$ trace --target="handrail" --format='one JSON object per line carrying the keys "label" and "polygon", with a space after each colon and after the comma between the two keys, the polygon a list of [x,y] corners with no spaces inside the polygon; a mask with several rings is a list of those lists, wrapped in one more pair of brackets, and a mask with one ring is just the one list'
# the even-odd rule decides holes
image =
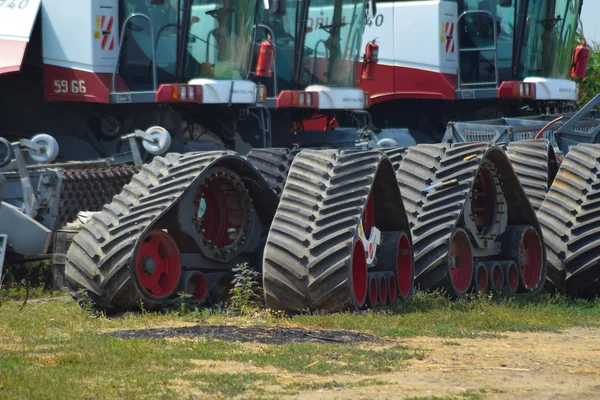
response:
{"label": "handrail", "polygon": [[322,43],[325,49],[325,59],[329,59],[328,49],[325,43],[325,40],[321,39],[317,41],[314,48],[313,63],[310,79],[310,83],[313,84],[313,79],[316,73],[317,59],[319,44],[321,44]]}
{"label": "handrail", "polygon": [[[496,20],[493,14],[484,10],[464,11],[457,19],[457,33],[460,29],[460,22],[466,15],[473,14],[484,14],[489,16],[492,22],[493,28],[493,39],[494,47],[478,47],[462,49],[460,42],[460,32],[456,36],[456,41],[459,55],[458,60],[458,71],[457,69],[458,88],[460,89],[464,87],[480,86],[494,84],[498,87],[499,83],[498,57],[497,34],[498,36]],[[495,82],[477,82],[464,84],[462,83],[461,53],[468,52],[474,52],[477,51],[479,52],[484,51],[494,51],[494,60]],[[477,69],[479,69],[479,59],[477,62]]]}
{"label": "handrail", "polygon": [[127,26],[130,21],[135,18],[144,18],[149,21],[151,33],[152,55],[153,79],[153,91],[157,92],[157,80],[156,57],[156,51],[154,43],[154,28],[153,23],[151,19],[148,15],[140,13],[134,13],[124,20],[121,32],[121,37],[119,41],[119,48],[116,62],[112,78],[112,88],[111,92],[114,93],[116,90],[116,78],[120,62],[121,55],[123,47],[123,43],[125,35],[124,33]]}

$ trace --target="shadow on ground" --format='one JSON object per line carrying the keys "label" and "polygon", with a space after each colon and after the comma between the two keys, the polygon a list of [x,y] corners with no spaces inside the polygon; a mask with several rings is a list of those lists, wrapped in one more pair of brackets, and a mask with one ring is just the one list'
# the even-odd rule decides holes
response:
{"label": "shadow on ground", "polygon": [[339,343],[346,344],[360,342],[378,342],[383,340],[377,336],[350,331],[312,330],[293,328],[271,327],[261,327],[209,326],[200,326],[173,328],[161,328],[137,330],[124,330],[111,332],[107,334],[122,339],[149,339],[173,337],[208,337],[227,341],[268,344],[280,344],[310,342],[317,343]]}

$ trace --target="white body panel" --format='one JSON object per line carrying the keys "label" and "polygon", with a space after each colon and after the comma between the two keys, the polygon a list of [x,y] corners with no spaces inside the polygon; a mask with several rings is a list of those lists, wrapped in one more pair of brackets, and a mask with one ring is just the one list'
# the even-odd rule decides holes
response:
{"label": "white body panel", "polygon": [[4,2],[0,2],[0,39],[5,39],[29,42],[34,23],[39,10],[41,0],[8,0]]}
{"label": "white body panel", "polygon": [[[119,29],[117,0],[43,0],[42,10],[43,53],[44,63],[59,66],[84,70],[99,73],[112,73],[115,67],[118,48]],[[113,23],[108,30],[111,17]],[[114,39],[114,45],[110,46]]]}
{"label": "white body panel", "polygon": [[382,3],[378,4],[376,17],[367,23],[363,37],[362,49],[367,43],[376,39],[379,44],[379,63],[389,65],[401,66],[457,75],[457,58],[456,35],[457,5],[453,2],[435,0],[425,1]]}
{"label": "white body panel", "polygon": [[318,93],[318,105],[319,109],[362,109],[365,107],[364,98],[364,93],[361,89],[349,88],[335,88],[317,85],[311,85],[304,90],[307,92],[314,92]]}
{"label": "white body panel", "polygon": [[576,82],[564,79],[553,79],[537,77],[530,77],[523,80],[527,83],[535,83],[536,89],[536,100],[564,100],[577,101],[578,97],[578,91]]}
{"label": "white body panel", "polygon": [[209,104],[227,104],[231,102],[238,104],[252,104],[256,103],[257,93],[257,85],[251,81],[237,80],[218,80],[199,78],[188,81],[189,85],[201,85],[203,89],[203,94],[202,103]]}

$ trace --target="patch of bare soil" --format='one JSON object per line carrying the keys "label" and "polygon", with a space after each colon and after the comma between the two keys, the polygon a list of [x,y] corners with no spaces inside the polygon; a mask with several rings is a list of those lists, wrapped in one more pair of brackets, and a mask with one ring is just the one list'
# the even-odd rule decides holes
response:
{"label": "patch of bare soil", "polygon": [[376,342],[382,340],[375,336],[356,332],[346,331],[318,330],[312,330],[297,328],[267,327],[245,327],[218,325],[209,326],[204,325],[186,327],[112,331],[108,334],[123,339],[135,338],[139,339],[181,337],[187,338],[208,337],[216,339],[246,343],[279,344],[306,342],[354,343],[359,342]]}
{"label": "patch of bare soil", "polygon": [[[349,399],[378,399],[438,396],[442,398],[470,394],[475,398],[490,399],[600,399],[600,329],[575,328],[561,334],[543,333],[510,333],[500,339],[449,339],[423,337],[406,339],[401,341],[411,347],[419,347],[427,351],[424,360],[412,360],[408,362],[410,370],[370,377],[387,383],[383,385],[323,390],[316,392],[302,392],[293,398],[308,399],[322,398]],[[357,381],[357,377],[337,377],[331,377],[337,382]]]}

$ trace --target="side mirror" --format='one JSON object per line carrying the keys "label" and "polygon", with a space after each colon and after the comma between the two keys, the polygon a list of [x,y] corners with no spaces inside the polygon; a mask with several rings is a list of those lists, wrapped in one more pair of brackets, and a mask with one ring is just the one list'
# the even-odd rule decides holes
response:
{"label": "side mirror", "polygon": [[504,7],[509,8],[507,7],[512,7],[512,0],[499,0],[498,4],[500,7]]}

